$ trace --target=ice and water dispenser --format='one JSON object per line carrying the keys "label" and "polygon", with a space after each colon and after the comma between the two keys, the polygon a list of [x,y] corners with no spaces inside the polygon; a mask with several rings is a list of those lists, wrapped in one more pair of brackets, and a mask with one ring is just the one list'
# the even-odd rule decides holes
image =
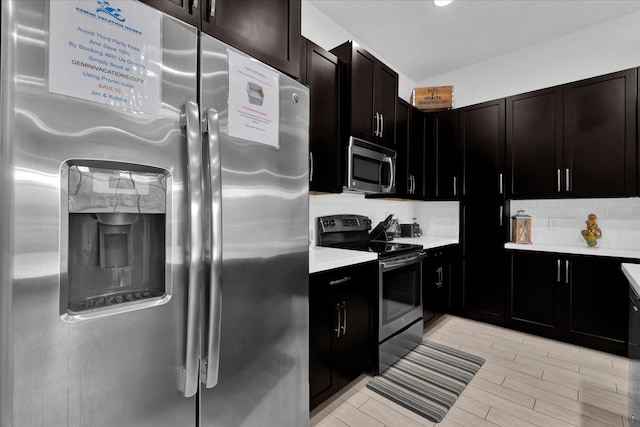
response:
{"label": "ice and water dispenser", "polygon": [[136,304],[162,299],[167,293],[165,276],[166,262],[165,245],[167,187],[169,176],[166,170],[144,166],[107,162],[67,162],[63,175],[63,182],[68,194],[68,244],[67,277],[61,287],[61,312],[66,318],[114,309],[136,308]]}

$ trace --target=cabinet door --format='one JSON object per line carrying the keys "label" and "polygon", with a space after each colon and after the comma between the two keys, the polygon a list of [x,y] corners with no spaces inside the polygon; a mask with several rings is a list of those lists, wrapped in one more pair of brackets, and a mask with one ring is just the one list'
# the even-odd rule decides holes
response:
{"label": "cabinet door", "polygon": [[557,197],[561,195],[562,185],[564,178],[562,174],[562,131],[563,127],[562,88],[557,87],[507,98],[506,103],[506,147],[507,191],[510,198],[534,198]]}
{"label": "cabinet door", "polygon": [[461,238],[463,255],[468,256],[485,255],[498,256],[502,253],[504,245],[503,232],[503,217],[504,213],[501,205],[494,203],[487,203],[475,201],[466,201],[461,207]]}
{"label": "cabinet door", "polygon": [[516,328],[550,337],[559,337],[562,332],[561,303],[562,305],[561,279],[564,283],[562,272],[564,259],[556,255],[520,252],[511,254],[511,267],[509,312],[509,323]]}
{"label": "cabinet door", "polygon": [[337,391],[336,376],[334,372],[333,355],[335,334],[334,330],[338,328],[336,305],[336,300],[331,294],[331,290],[328,285],[329,277],[325,274],[319,273],[310,275],[309,288],[309,318],[310,322],[309,337],[309,376],[311,407],[315,406],[327,397]]}
{"label": "cabinet door", "polygon": [[498,324],[503,324],[505,315],[505,287],[504,268],[502,258],[497,256],[473,255],[475,256],[465,256],[462,261],[463,271],[461,295],[461,302],[455,305],[460,307],[463,315],[482,321]]}
{"label": "cabinet door", "polygon": [[299,59],[301,38],[300,34],[301,24],[301,0],[202,0],[202,30],[216,38],[231,45],[295,78],[299,77]]}
{"label": "cabinet door", "polygon": [[374,57],[364,50],[354,45],[351,60],[351,75],[350,79],[351,87],[351,131],[354,136],[358,136],[370,141],[375,142],[374,130],[376,125],[376,113],[374,100],[375,86],[375,70],[377,61]]}
{"label": "cabinet door", "polygon": [[180,20],[190,24],[199,28],[200,20],[199,10],[193,8],[193,0],[139,0],[142,2],[147,4]]}
{"label": "cabinet door", "polygon": [[569,179],[565,184],[566,195],[573,197],[626,197],[636,195],[636,165],[637,151],[636,128],[637,76],[636,69],[624,71],[564,85],[564,176]]}
{"label": "cabinet door", "polygon": [[408,168],[412,183],[410,197],[420,199],[424,197],[424,155],[425,133],[425,119],[423,113],[417,109],[411,106],[409,110],[409,147]]}
{"label": "cabinet door", "polygon": [[[378,62],[376,70],[375,111],[381,115],[378,142],[383,145],[395,148],[395,113],[396,100],[398,96],[398,75],[391,68],[380,62]],[[354,107],[358,108],[360,106],[356,105]]]}
{"label": "cabinet door", "polygon": [[340,372],[340,383],[344,385],[354,379],[363,372],[371,368],[373,357],[373,308],[372,303],[377,287],[377,269],[371,264],[353,270],[350,280],[341,284],[338,291],[339,295],[337,301],[342,310],[342,335],[339,339],[338,365]]}
{"label": "cabinet door", "polygon": [[428,252],[423,264],[423,320],[426,323],[434,318],[439,314],[448,313],[451,307],[451,287],[452,259],[453,255],[447,250],[434,250]]}
{"label": "cabinet door", "polygon": [[340,74],[339,60],[335,55],[321,48],[310,41],[306,41],[304,82],[310,88],[310,129],[309,136],[311,165],[310,170],[310,191],[341,193],[343,188],[344,155],[340,142],[339,113],[341,79]]}
{"label": "cabinet door", "polygon": [[505,137],[504,133],[505,113],[505,100],[502,99],[464,108],[459,111],[460,129],[460,139],[463,152],[463,196],[469,199],[480,199],[486,202],[493,202],[501,198],[504,193],[503,170]]}
{"label": "cabinet door", "polygon": [[628,283],[620,267],[621,263],[620,259],[579,256],[567,258],[569,267],[566,286],[568,306],[566,312],[566,334],[574,343],[620,354],[626,354],[626,344],[628,337],[628,314],[627,307]]}
{"label": "cabinet door", "polygon": [[408,190],[412,188],[412,183],[408,167],[409,161],[409,116],[410,104],[398,97],[396,109],[396,149],[397,153],[396,170],[396,191],[395,195],[398,197],[406,197],[410,194]]}
{"label": "cabinet door", "polygon": [[[459,168],[458,145],[458,111],[448,111],[434,114],[432,128],[433,142],[432,161],[426,158],[426,164],[434,164],[434,170],[435,188],[429,192],[427,187],[425,191],[438,199],[451,200],[458,198],[458,182]],[[432,173],[427,167],[427,173]]]}

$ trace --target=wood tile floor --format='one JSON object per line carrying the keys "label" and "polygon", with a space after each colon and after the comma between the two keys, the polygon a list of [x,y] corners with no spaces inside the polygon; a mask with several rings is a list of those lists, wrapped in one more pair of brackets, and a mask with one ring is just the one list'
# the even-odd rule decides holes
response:
{"label": "wood tile floor", "polygon": [[628,387],[628,359],[463,318],[447,315],[437,320],[425,330],[424,338],[483,357],[486,362],[463,392],[441,423],[435,424],[374,393],[365,387],[371,376],[363,375],[311,413],[309,425],[315,427],[397,427],[430,426],[447,427],[474,426],[532,427],[575,426],[611,426],[628,427],[627,411]]}

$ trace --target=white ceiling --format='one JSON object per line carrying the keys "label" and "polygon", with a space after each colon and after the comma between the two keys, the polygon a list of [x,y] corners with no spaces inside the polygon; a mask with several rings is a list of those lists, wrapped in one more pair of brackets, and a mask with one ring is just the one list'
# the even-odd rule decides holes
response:
{"label": "white ceiling", "polygon": [[[314,6],[353,35],[355,40],[369,47],[398,71],[417,82],[474,64],[490,58],[536,44],[614,19],[640,12],[640,0],[455,0],[447,7],[436,7],[431,0],[307,0]],[[640,38],[640,16],[637,32]]]}

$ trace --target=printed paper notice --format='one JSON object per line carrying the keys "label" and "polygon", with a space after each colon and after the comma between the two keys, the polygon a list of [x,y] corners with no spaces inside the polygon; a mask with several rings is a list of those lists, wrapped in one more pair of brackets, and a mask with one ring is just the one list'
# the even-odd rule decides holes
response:
{"label": "printed paper notice", "polygon": [[229,119],[228,123],[229,135],[235,137],[260,143],[279,148],[279,73],[250,58],[229,50],[228,54],[229,66]]}
{"label": "printed paper notice", "polygon": [[125,108],[138,112],[157,114],[161,103],[161,23],[162,18],[160,12],[138,2],[127,0],[92,0],[76,1],[61,0],[50,2],[49,91],[60,94]]}

